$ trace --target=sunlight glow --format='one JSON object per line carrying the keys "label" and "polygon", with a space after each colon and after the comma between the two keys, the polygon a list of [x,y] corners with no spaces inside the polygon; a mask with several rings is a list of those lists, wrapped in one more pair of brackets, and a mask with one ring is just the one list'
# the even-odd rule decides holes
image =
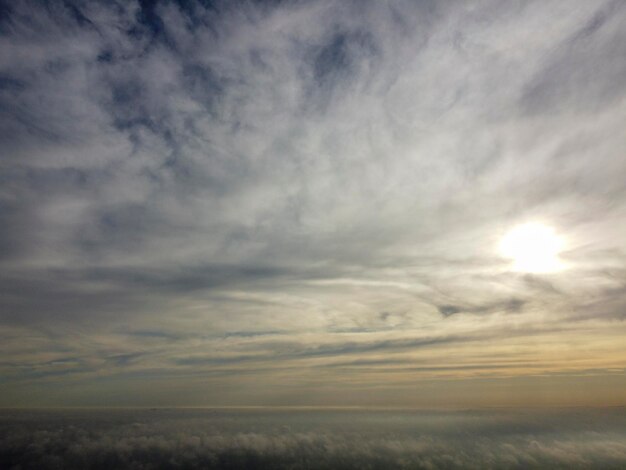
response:
{"label": "sunlight glow", "polygon": [[552,228],[540,223],[527,223],[513,228],[502,240],[500,244],[500,251],[503,256],[513,260],[513,269],[517,271],[535,273],[542,273],[555,272],[563,269],[563,265],[558,256],[563,247],[563,240],[557,236]]}

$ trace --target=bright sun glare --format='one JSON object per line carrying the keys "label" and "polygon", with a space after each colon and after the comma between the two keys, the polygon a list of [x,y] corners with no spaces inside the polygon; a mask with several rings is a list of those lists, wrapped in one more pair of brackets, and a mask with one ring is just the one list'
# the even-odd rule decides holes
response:
{"label": "bright sun glare", "polygon": [[563,241],[554,231],[551,227],[540,223],[527,223],[514,228],[501,240],[500,249],[502,255],[513,260],[513,269],[517,271],[535,273],[545,273],[558,271],[562,269],[563,265],[558,256],[563,247]]}

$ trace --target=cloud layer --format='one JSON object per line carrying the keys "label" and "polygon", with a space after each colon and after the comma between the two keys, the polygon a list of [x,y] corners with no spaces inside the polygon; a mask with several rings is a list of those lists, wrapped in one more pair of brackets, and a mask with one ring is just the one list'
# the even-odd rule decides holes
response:
{"label": "cloud layer", "polygon": [[[24,393],[52,387],[128,377],[222,376],[221,387],[238,388],[228,376],[254,374],[267,388],[293,370],[294,387],[303,389],[321,373],[340,384],[339,369],[359,383],[378,384],[382,373],[392,373],[389,384],[417,378],[578,374],[623,375],[624,353],[619,343],[624,331],[626,200],[625,136],[626,10],[621,2],[472,2],[318,2],[16,2],[5,7],[0,22],[0,328],[5,395],[10,405]],[[568,270],[553,277],[515,273],[497,254],[498,239],[512,226],[532,219],[546,222],[566,238]]]}
{"label": "cloud layer", "polygon": [[327,410],[276,411],[261,409],[251,411],[189,410],[4,412],[0,448],[0,463],[7,468],[19,465],[30,468],[149,468],[262,468],[319,469],[404,468],[409,469],[526,468],[623,468],[626,458],[623,409],[546,412],[528,411],[523,413],[504,411],[450,412],[402,412]]}

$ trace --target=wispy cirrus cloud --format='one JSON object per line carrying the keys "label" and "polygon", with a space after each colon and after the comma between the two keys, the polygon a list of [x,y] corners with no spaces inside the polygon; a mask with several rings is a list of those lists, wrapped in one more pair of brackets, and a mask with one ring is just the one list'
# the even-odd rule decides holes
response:
{"label": "wispy cirrus cloud", "polygon": [[[626,11],[620,2],[504,4],[486,1],[467,5],[444,2],[338,2],[320,1],[266,4],[251,2],[19,2],[6,6],[0,22],[0,306],[4,353],[12,358],[12,378],[66,356],[79,358],[75,372],[94,377],[146,370],[175,371],[189,357],[207,358],[207,365],[238,356],[256,358],[265,371],[318,357],[362,356],[365,362],[396,354],[399,343],[409,360],[422,349],[442,360],[491,348],[494,354],[508,354],[507,341],[518,342],[520,359],[606,368],[622,359],[611,332],[621,333],[625,217],[624,176],[624,30]],[[512,274],[496,250],[498,239],[511,225],[531,219],[547,220],[566,238],[569,269],[554,276]],[[481,344],[439,345],[445,338],[489,337]],[[292,354],[266,348],[271,334],[292,345]],[[562,346],[563,342],[589,347],[591,364]],[[595,339],[607,334],[604,346]]]}

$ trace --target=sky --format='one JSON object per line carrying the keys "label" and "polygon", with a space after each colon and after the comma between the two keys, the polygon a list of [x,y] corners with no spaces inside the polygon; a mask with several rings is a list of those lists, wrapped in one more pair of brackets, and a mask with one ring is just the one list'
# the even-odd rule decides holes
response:
{"label": "sky", "polygon": [[[626,3],[619,1],[216,1],[20,1],[0,3],[0,406],[400,406],[413,407],[626,405],[626,132]],[[543,248],[558,239],[557,265],[543,270],[503,255],[502,240],[520,227],[541,227],[554,238],[538,240]]]}

